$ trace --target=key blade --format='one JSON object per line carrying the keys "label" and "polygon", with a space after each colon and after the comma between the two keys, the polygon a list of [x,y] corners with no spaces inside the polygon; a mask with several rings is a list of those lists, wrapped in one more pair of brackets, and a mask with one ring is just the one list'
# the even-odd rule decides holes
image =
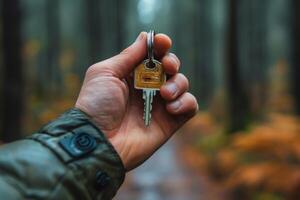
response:
{"label": "key blade", "polygon": [[148,89],[144,89],[143,92],[143,96],[145,97],[144,100],[145,100],[144,103],[144,122],[146,126],[149,126],[151,121],[151,113],[152,107],[153,97],[155,94],[155,90]]}
{"label": "key blade", "polygon": [[151,92],[149,90],[145,89],[146,90],[143,90],[144,108],[144,122],[146,126],[149,126],[150,123],[149,119],[149,115],[150,97],[151,99],[150,94]]}

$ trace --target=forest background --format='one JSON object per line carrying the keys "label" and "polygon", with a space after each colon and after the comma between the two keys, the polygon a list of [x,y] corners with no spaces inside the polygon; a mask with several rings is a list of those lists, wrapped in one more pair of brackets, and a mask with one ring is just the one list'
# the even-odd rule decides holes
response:
{"label": "forest background", "polygon": [[300,90],[299,86],[300,74],[300,1],[294,0],[128,0],[1,0],[0,11],[0,136],[3,143],[26,136],[74,105],[86,69],[94,63],[115,55],[132,42],[139,33],[151,29],[168,34],[173,40],[172,52],[176,53],[182,62],[181,70],[191,81],[190,89],[197,97],[200,107],[198,115],[182,129],[177,137],[180,157],[189,170],[196,171],[202,177],[208,177],[206,181],[212,184],[207,190],[208,195],[215,192],[212,188],[222,188],[221,194],[231,199],[300,199]]}

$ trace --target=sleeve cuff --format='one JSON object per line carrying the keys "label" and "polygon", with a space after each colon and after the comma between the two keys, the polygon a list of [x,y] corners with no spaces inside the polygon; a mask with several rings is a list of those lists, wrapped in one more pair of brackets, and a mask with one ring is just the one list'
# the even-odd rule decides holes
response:
{"label": "sleeve cuff", "polygon": [[74,181],[80,182],[87,190],[93,199],[112,199],[123,182],[125,177],[125,169],[121,160],[118,154],[102,132],[93,123],[88,116],[78,109],[74,108],[65,113],[57,119],[44,126],[39,132],[31,136],[30,139],[36,140],[49,148],[74,174]]}

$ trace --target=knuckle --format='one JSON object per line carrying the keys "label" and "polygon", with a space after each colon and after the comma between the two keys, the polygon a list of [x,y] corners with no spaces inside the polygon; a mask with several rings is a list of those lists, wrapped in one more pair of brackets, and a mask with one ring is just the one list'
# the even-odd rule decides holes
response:
{"label": "knuckle", "polygon": [[121,55],[127,56],[131,51],[131,46],[130,46],[126,48],[120,52],[120,56]]}
{"label": "knuckle", "polygon": [[190,102],[194,101],[193,96],[191,93],[187,92],[185,94],[185,99],[189,102]]}
{"label": "knuckle", "polygon": [[182,84],[183,84],[184,88],[188,89],[189,87],[189,81],[187,77],[183,74],[182,73],[178,73],[177,76],[178,81]]}
{"label": "knuckle", "polygon": [[187,79],[185,75],[181,73],[178,73],[177,76],[181,81],[187,81]]}
{"label": "knuckle", "polygon": [[186,103],[193,109],[196,109],[198,105],[197,102],[197,98],[196,100],[195,96],[188,92],[186,93],[185,94]]}
{"label": "knuckle", "polygon": [[179,66],[181,63],[181,62],[177,55],[173,53],[169,53],[170,56],[173,57],[177,62]]}
{"label": "knuckle", "polygon": [[198,111],[198,103],[196,97],[190,93],[188,93],[190,97],[190,99],[191,109],[195,111]]}
{"label": "knuckle", "polygon": [[132,55],[131,52],[131,50],[132,52],[131,47],[127,47],[129,48],[124,49],[120,54],[115,57],[115,59],[118,64],[118,65],[122,65],[124,63],[134,63],[135,59]]}
{"label": "knuckle", "polygon": [[89,76],[94,73],[95,73],[97,66],[98,65],[94,64],[89,67],[88,68],[86,71],[85,75],[88,76]]}

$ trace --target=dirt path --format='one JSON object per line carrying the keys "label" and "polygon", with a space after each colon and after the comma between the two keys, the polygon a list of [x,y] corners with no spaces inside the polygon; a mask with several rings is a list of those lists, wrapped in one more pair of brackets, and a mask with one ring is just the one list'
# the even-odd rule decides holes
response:
{"label": "dirt path", "polygon": [[140,167],[127,174],[126,180],[115,199],[116,200],[199,200],[203,199],[207,200],[214,199],[220,199],[209,193],[205,179],[199,175],[199,174],[187,169],[184,163],[180,162],[177,153],[180,149],[180,146],[175,138],[173,138],[152,157]]}

